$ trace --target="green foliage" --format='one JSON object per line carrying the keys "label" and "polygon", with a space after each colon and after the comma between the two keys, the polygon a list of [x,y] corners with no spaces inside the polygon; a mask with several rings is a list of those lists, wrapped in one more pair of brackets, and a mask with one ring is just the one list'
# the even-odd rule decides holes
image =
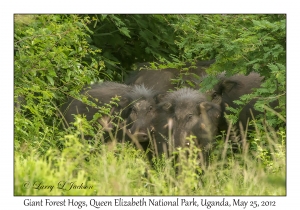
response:
{"label": "green foliage", "polygon": [[[74,96],[80,91],[85,84],[88,84],[98,79],[97,61],[92,57],[101,51],[99,50],[92,50],[87,41],[90,32],[86,25],[89,21],[89,17],[80,18],[76,15],[15,15],[15,22],[14,45],[15,51],[14,60],[14,92],[15,104],[20,108],[15,110],[15,133],[16,149],[31,142],[32,149],[39,148],[46,151],[48,147],[35,147],[36,144],[40,145],[44,140],[51,145],[55,144],[55,136],[58,130],[58,123],[61,118],[58,114],[58,108],[68,95]],[[92,59],[91,63],[84,62],[88,58]]]}
{"label": "green foliage", "polygon": [[177,44],[182,51],[182,60],[187,60],[196,59],[203,60],[216,58],[216,64],[211,68],[211,72],[216,71],[223,72],[225,69],[230,76],[236,73],[248,73],[254,70],[259,72],[264,76],[269,76],[270,70],[266,67],[270,63],[280,63],[285,65],[286,61],[285,52],[286,46],[286,36],[285,31],[286,23],[286,19],[285,15],[177,15],[177,22],[173,25],[178,34],[178,39]]}
{"label": "green foliage", "polygon": [[167,23],[174,18],[165,17],[164,15],[91,15],[93,21],[89,25],[90,30],[94,32],[92,36],[92,41],[91,45],[95,47],[103,50],[103,57],[106,67],[105,72],[115,80],[122,80],[126,71],[130,70],[132,65],[137,62],[154,61],[161,59],[170,60],[169,54],[178,54],[178,50],[174,42],[175,36],[174,29]]}

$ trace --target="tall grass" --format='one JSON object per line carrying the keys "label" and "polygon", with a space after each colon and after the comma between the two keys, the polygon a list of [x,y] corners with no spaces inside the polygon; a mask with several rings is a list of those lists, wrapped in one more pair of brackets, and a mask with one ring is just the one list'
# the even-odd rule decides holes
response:
{"label": "tall grass", "polygon": [[[15,151],[15,182],[14,195],[21,195],[286,195],[285,179],[286,175],[285,131],[276,132],[256,131],[251,138],[244,141],[243,150],[236,153],[232,152],[230,141],[225,135],[218,137],[217,143],[210,153],[209,164],[203,165],[199,159],[200,149],[191,144],[189,148],[178,149],[176,158],[155,157],[151,162],[147,159],[146,152],[142,151],[129,142],[119,143],[114,139],[107,144],[96,140],[89,143],[82,138],[82,132],[73,128],[72,132],[66,133],[61,137],[57,136],[59,142],[63,145],[62,149],[52,145],[45,155],[39,155],[39,152],[31,147]],[[55,135],[51,141],[55,141]],[[184,155],[188,152],[188,156]],[[24,154],[28,154],[25,158]]]}

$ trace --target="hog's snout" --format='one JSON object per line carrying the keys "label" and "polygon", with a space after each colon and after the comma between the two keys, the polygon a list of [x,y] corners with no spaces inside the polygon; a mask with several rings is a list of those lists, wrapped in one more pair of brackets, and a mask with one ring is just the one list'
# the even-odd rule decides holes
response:
{"label": "hog's snout", "polygon": [[138,142],[144,142],[149,141],[149,138],[147,133],[143,132],[139,131],[141,132],[134,132],[134,133],[130,130],[132,129],[127,130],[132,134],[133,138],[136,138]]}

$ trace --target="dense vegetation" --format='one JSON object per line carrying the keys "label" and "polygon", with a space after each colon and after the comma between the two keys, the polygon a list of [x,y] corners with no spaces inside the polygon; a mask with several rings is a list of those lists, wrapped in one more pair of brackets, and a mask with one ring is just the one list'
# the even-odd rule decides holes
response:
{"label": "dense vegetation", "polygon": [[[286,107],[286,15],[259,15],[15,15],[14,46],[14,98],[15,102],[14,119],[14,191],[15,195],[286,195],[285,187],[286,169],[285,154],[286,129],[285,125]],[[197,60],[211,60],[217,61],[207,69],[209,76],[203,80],[201,89],[205,91],[211,89],[216,82],[215,75],[224,71],[228,76],[238,73],[249,74],[252,70],[266,77],[261,87],[252,94],[245,95],[235,103],[243,105],[251,99],[257,98],[256,109],[263,111],[264,115],[253,122],[257,130],[249,136],[242,152],[238,153],[232,152],[226,133],[217,137],[218,144],[211,154],[209,167],[203,172],[203,168],[199,167],[197,156],[192,155],[187,159],[180,155],[186,151],[179,151],[179,171],[175,172],[172,159],[160,158],[153,159],[153,165],[148,162],[145,152],[136,149],[133,145],[116,143],[111,133],[112,141],[108,144],[102,144],[102,133],[96,130],[83,117],[77,117],[75,123],[67,128],[63,126],[63,117],[59,109],[69,96],[76,98],[88,103],[87,99],[79,96],[79,91],[87,84],[111,80],[122,82],[129,73],[135,70],[135,63],[152,62],[152,68],[176,67],[183,74],[188,73],[188,69],[183,67],[186,62],[194,64]],[[72,182],[94,187],[91,189],[63,190],[57,188],[59,181]],[[268,104],[275,99],[279,101],[278,112],[271,109]],[[234,123],[237,119],[238,110],[233,110],[227,118]],[[56,186],[53,190],[45,189],[33,189],[40,184]],[[83,139],[85,135],[95,136],[89,143]],[[190,84],[181,82],[180,76],[175,81],[179,86]],[[190,154],[197,154],[197,147],[191,147]],[[109,113],[108,105],[102,112]]]}

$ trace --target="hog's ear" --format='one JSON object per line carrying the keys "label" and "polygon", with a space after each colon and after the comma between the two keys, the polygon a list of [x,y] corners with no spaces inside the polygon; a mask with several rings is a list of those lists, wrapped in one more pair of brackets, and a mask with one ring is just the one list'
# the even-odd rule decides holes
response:
{"label": "hog's ear", "polygon": [[126,97],[121,97],[119,103],[118,101],[119,107],[120,105],[122,109],[123,108],[127,107],[130,103],[130,99]]}
{"label": "hog's ear", "polygon": [[160,93],[154,96],[155,101],[157,104],[162,102],[164,98],[166,95],[166,93]]}
{"label": "hog's ear", "polygon": [[219,118],[221,114],[221,109],[220,105],[210,102],[201,102],[199,106],[200,106],[200,113],[206,113],[210,116],[215,116],[213,117]]}
{"label": "hog's ear", "polygon": [[169,102],[167,102],[163,104],[162,107],[165,111],[169,111],[172,106],[173,105]]}
{"label": "hog's ear", "polygon": [[213,108],[213,107],[212,103],[206,102],[201,102],[200,105],[200,113],[206,112]]}
{"label": "hog's ear", "polygon": [[225,79],[222,84],[221,87],[222,94],[224,92],[229,92],[234,88],[239,85],[238,82],[230,79]]}

